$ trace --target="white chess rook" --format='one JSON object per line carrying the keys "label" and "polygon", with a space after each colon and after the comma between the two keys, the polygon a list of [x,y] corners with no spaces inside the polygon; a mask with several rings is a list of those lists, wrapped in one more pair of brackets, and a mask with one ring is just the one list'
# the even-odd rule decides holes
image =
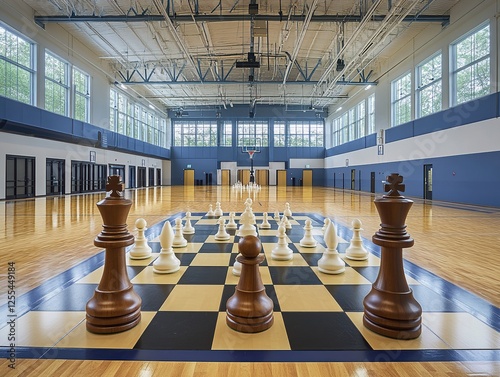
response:
{"label": "white chess rook", "polygon": [[349,246],[346,250],[346,258],[353,260],[364,260],[368,259],[368,252],[365,248],[361,239],[360,234],[362,224],[359,219],[354,219],[352,222],[353,232],[353,236]]}
{"label": "white chess rook", "polygon": [[182,219],[180,218],[176,218],[175,221],[175,235],[173,239],[172,246],[173,247],[183,247],[187,246],[187,241],[184,237],[183,235],[182,224]]}
{"label": "white chess rook", "polygon": [[136,220],[135,225],[138,231],[137,237],[135,238],[135,242],[131,249],[130,248],[129,257],[132,259],[146,259],[151,256],[152,250],[150,246],[148,245],[147,240],[144,236],[144,232],[146,229],[147,223],[144,218],[140,218]]}
{"label": "white chess rook", "polygon": [[[300,246],[304,247],[308,247],[312,248],[317,246],[317,242],[312,235],[312,223],[310,219],[306,219],[304,229],[305,232],[303,238],[299,241]],[[286,219],[288,218],[284,216]]]}
{"label": "white chess rook", "polygon": [[172,273],[178,271],[180,268],[180,261],[175,255],[173,251],[172,245],[174,234],[172,227],[169,221],[166,221],[162,229],[160,236],[161,251],[160,254],[153,264],[153,270],[155,273],[166,274]]}
{"label": "white chess rook", "polygon": [[279,226],[278,231],[277,238],[278,236],[278,242],[271,252],[271,258],[274,260],[281,260],[285,261],[293,258],[293,251],[288,245],[286,238],[285,229],[283,226]]}
{"label": "white chess rook", "polygon": [[338,240],[334,225],[331,221],[325,231],[324,238],[325,243],[327,248],[320,259],[318,261],[318,270],[323,273],[330,274],[339,274],[345,272],[345,262],[341,259],[337,250]]}
{"label": "white chess rook", "polygon": [[184,227],[183,228],[183,234],[194,234],[195,232],[195,228],[192,226],[191,221],[191,212],[186,212],[186,222]]}

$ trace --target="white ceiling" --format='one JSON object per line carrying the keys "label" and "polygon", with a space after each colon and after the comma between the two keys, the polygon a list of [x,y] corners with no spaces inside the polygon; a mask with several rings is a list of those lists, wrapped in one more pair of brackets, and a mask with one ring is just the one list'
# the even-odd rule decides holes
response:
{"label": "white ceiling", "polygon": [[[321,108],[337,103],[355,85],[366,85],[380,75],[377,62],[392,45],[403,43],[427,25],[441,23],[458,0],[137,0],[23,0],[35,10],[35,20],[50,28],[50,23],[57,23],[96,53],[105,64],[109,64],[111,74],[117,82],[130,86],[138,93],[162,108],[175,108],[207,105],[214,106],[225,106],[256,103],[312,106]],[[236,61],[247,61],[248,53],[253,51],[261,68],[235,68]],[[250,3],[258,5],[258,14],[251,19],[249,12]],[[343,69],[337,68],[338,58],[345,62]]]}

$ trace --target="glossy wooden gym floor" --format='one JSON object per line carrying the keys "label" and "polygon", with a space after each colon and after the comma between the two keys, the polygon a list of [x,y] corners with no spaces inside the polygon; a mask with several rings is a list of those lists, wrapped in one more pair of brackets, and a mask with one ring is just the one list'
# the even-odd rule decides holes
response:
{"label": "glossy wooden gym floor", "polygon": [[[6,288],[7,262],[16,262],[16,293],[18,297],[58,274],[100,252],[93,244],[94,237],[101,231],[101,218],[95,204],[104,197],[102,193],[0,202],[0,259],[2,283],[0,287],[0,306],[7,302]],[[500,233],[500,209],[414,199],[414,204],[407,219],[408,231],[415,240],[415,247],[405,250],[404,258],[483,298],[496,306],[500,307]],[[325,376],[364,376],[383,375],[412,376],[469,375],[500,376],[500,363],[469,362],[465,363],[286,363],[204,363],[36,360],[17,360],[17,369],[8,375],[47,376],[83,375],[88,376],[124,375],[201,376]],[[254,212],[283,212],[285,202],[289,202],[293,212],[314,212],[348,226],[355,217],[363,222],[362,237],[369,238],[379,229],[380,220],[373,202],[375,195],[353,191],[319,187],[263,187],[254,197]],[[245,195],[228,187],[213,186],[179,187],[163,186],[126,191],[126,196],[134,201],[128,218],[129,230],[133,232],[135,218],[143,217],[150,225],[181,211],[206,212],[209,205],[221,201],[224,211],[242,211]],[[0,363],[2,374],[9,369],[4,358]]]}

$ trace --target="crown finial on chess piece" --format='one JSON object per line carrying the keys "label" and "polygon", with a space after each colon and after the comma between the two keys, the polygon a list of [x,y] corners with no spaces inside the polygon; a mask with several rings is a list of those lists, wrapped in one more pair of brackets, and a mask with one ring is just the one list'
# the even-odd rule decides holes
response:
{"label": "crown finial on chess piece", "polygon": [[123,196],[123,194],[124,186],[120,176],[116,175],[111,175],[113,176],[108,176],[108,179],[106,185],[106,190],[107,196],[105,197],[119,198]]}
{"label": "crown finial on chess piece", "polygon": [[396,197],[401,196],[399,192],[400,191],[404,192],[405,190],[405,184],[401,183],[403,182],[403,176],[401,176],[397,173],[392,173],[391,175],[387,177],[385,182],[384,183],[384,191],[389,193],[385,197]]}

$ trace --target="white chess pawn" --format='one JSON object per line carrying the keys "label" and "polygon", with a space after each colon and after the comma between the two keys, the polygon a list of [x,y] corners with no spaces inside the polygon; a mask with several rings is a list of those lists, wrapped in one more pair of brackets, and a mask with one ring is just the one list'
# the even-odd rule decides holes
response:
{"label": "white chess pawn", "polygon": [[215,216],[223,216],[223,210],[221,208],[221,204],[220,202],[216,202],[216,207],[214,213]]}
{"label": "white chess pawn", "polygon": [[271,225],[268,220],[268,214],[269,213],[265,212],[263,214],[263,220],[261,224],[260,223],[259,228],[263,229],[267,229],[271,228]]}
{"label": "white chess pawn", "polygon": [[173,239],[172,246],[173,247],[183,247],[187,246],[187,240],[184,238],[183,233],[182,226],[182,222],[181,218],[176,218],[175,221],[175,235]]}
{"label": "white chess pawn", "polygon": [[274,216],[274,220],[279,223],[281,219],[279,212],[280,211],[275,211]]}
{"label": "white chess pawn", "polygon": [[153,270],[155,273],[166,274],[175,272],[180,269],[180,261],[175,255],[173,251],[172,245],[174,234],[172,227],[169,221],[166,221],[163,227],[160,235],[160,239],[161,249],[160,254],[153,264]]}
{"label": "white chess pawn", "polygon": [[192,226],[191,221],[191,212],[186,212],[185,218],[186,216],[186,221],[185,226],[181,229],[183,229],[183,234],[194,234],[195,232],[195,228]]}
{"label": "white chess pawn", "polygon": [[291,217],[292,215],[291,208],[290,210],[290,205],[287,201],[285,204],[284,216],[288,216]]}
{"label": "white chess pawn", "polygon": [[235,214],[234,212],[230,212],[229,217],[229,221],[227,225],[226,224],[226,229],[237,229],[237,225],[235,221]]}
{"label": "white chess pawn", "polygon": [[[287,230],[292,229],[292,226],[290,221],[288,217],[289,216],[283,216],[284,220],[284,223],[285,227]],[[311,228],[312,230],[312,225]]]}
{"label": "white chess pawn", "polygon": [[285,228],[281,225],[278,229],[278,233],[277,237],[279,238],[277,245],[273,249],[271,253],[271,258],[274,260],[289,260],[293,258],[293,249],[289,248],[288,244],[286,240]]}
{"label": "white chess pawn", "polygon": [[322,229],[323,235],[328,225],[331,221],[329,218],[325,218],[324,220],[324,224],[322,228]]}
{"label": "white chess pawn", "polygon": [[213,207],[210,203],[209,207],[209,211],[206,214],[207,217],[214,217],[215,215],[214,210],[213,212]]}
{"label": "white chess pawn", "polygon": [[138,233],[137,237],[135,238],[135,242],[131,249],[130,248],[129,257],[132,259],[146,259],[151,256],[152,250],[150,246],[148,245],[147,240],[144,236],[144,232],[147,228],[146,229],[147,224],[146,220],[142,218],[136,219],[135,225],[137,229]]}
{"label": "white chess pawn", "polygon": [[226,232],[225,221],[226,220],[222,217],[218,219],[219,226],[218,231],[214,238],[219,241],[225,241],[230,239],[230,235]]}
{"label": "white chess pawn", "polygon": [[305,232],[303,238],[299,241],[300,246],[305,247],[315,247],[317,246],[317,242],[312,235],[312,222],[310,219],[306,219],[304,229]]}
{"label": "white chess pawn", "polygon": [[359,219],[354,219],[352,222],[353,232],[353,236],[349,246],[346,250],[346,258],[354,260],[364,260],[368,259],[368,252],[365,248],[361,239],[360,234],[362,224]]}
{"label": "white chess pawn", "polygon": [[325,231],[324,238],[325,243],[327,247],[323,255],[318,261],[318,271],[328,274],[339,274],[345,272],[345,262],[341,259],[337,250],[338,241],[336,231],[333,223],[331,221]]}
{"label": "white chess pawn", "polygon": [[235,261],[233,265],[232,272],[232,274],[236,276],[240,276],[242,267],[241,263],[237,261],[238,256],[242,255],[239,252],[236,257]]}
{"label": "white chess pawn", "polygon": [[252,235],[257,237],[257,232],[255,226],[253,225],[255,222],[255,216],[251,213],[249,211],[245,210],[242,214],[240,218],[240,226],[237,232],[236,233],[237,236],[243,237],[247,235]]}

